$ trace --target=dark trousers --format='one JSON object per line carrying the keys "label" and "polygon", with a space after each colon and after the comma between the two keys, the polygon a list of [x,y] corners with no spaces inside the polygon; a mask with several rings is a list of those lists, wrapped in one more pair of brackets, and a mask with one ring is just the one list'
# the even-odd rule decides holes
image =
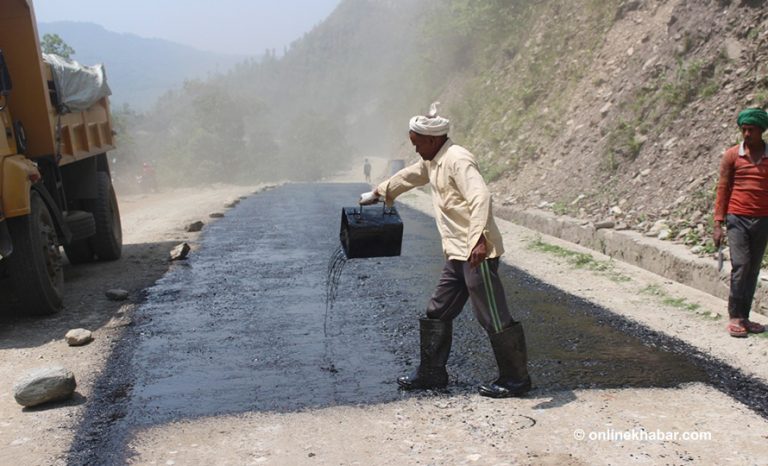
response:
{"label": "dark trousers", "polygon": [[729,214],[726,217],[727,234],[732,266],[728,309],[730,318],[749,318],[752,303],[768,238],[768,217],[751,217]]}
{"label": "dark trousers", "polygon": [[468,261],[448,260],[443,269],[439,282],[427,307],[427,317],[431,319],[437,319],[445,321],[451,321],[460,314],[469,298],[476,317],[485,330],[490,334],[499,333],[514,323],[507,306],[504,290],[498,275],[499,258],[485,260],[477,268],[471,268]]}

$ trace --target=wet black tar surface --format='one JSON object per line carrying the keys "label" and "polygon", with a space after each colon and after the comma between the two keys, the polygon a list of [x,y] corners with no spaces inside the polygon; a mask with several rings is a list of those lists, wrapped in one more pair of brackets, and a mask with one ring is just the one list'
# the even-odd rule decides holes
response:
{"label": "wet black tar surface", "polygon": [[[341,206],[352,204],[365,185],[293,184],[270,190],[244,200],[224,218],[205,228],[200,247],[184,265],[175,267],[150,290],[134,317],[135,325],[127,330],[96,386],[70,452],[70,464],[122,464],[130,454],[126,447],[135,429],[200,417],[261,411],[283,412],[330,406],[385,403],[408,396],[440,396],[446,393],[407,394],[397,391],[396,378],[418,365],[418,323],[444,262],[434,219],[400,205],[399,211],[405,226],[401,257],[349,260],[342,273],[334,306],[325,316],[328,261],[339,244]],[[541,409],[573,401],[572,389],[619,387],[672,387],[692,381],[707,381],[766,416],[768,392],[765,386],[683,344],[538,281],[515,268],[501,264],[500,270],[513,316],[524,323],[530,354],[530,369],[535,387],[530,396],[542,398]],[[451,394],[473,392],[477,384],[495,378],[496,368],[488,340],[468,306],[455,323],[453,352],[449,364]]]}

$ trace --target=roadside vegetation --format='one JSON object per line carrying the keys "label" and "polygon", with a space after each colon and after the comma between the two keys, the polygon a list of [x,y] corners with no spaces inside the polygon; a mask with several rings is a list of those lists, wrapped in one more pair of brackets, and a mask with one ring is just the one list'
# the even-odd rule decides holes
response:
{"label": "roadside vegetation", "polygon": [[584,269],[592,271],[603,275],[616,282],[627,282],[632,280],[630,278],[616,271],[613,261],[602,261],[594,258],[591,254],[578,252],[567,249],[560,246],[545,242],[539,237],[529,243],[529,249],[544,252],[557,257],[563,258],[575,268]]}

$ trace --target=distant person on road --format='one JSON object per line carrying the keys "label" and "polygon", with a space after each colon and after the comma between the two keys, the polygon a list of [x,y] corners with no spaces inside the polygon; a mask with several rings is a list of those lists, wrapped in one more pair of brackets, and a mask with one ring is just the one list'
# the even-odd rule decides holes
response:
{"label": "distant person on road", "polygon": [[396,197],[413,188],[430,184],[437,223],[446,260],[439,282],[426,308],[426,318],[420,319],[421,362],[413,374],[399,378],[398,383],[404,390],[444,388],[448,382],[446,367],[452,342],[452,322],[461,312],[469,298],[479,323],[488,332],[499,370],[499,379],[479,387],[480,395],[498,398],[519,396],[530,390],[531,383],[527,368],[527,351],[522,325],[512,319],[498,273],[499,257],[503,252],[502,238],[493,218],[491,196],[472,153],[448,139],[449,120],[437,115],[437,104],[433,104],[427,116],[415,116],[410,121],[410,140],[422,160],[399,171],[372,191],[361,196],[360,204],[374,204],[382,197],[390,206]]}
{"label": "distant person on road", "polygon": [[726,150],[721,160],[715,207],[713,238],[716,247],[720,247],[724,237],[723,226],[725,222],[732,266],[730,291],[728,303],[729,318],[728,331],[732,337],[747,337],[749,333],[762,333],[766,330],[763,325],[749,320],[750,312],[762,261],[768,241],[768,156],[762,135],[768,127],[768,113],[762,109],[750,108],[739,113],[737,120],[744,142]]}
{"label": "distant person on road", "polygon": [[370,164],[368,159],[366,158],[364,162],[364,166],[363,169],[366,183],[370,183],[371,179],[370,174],[371,176],[371,164]]}
{"label": "distant person on road", "polygon": [[155,169],[153,165],[147,161],[142,164],[142,172],[140,182],[142,185],[142,191],[145,192],[153,192],[153,193],[157,191],[157,182]]}

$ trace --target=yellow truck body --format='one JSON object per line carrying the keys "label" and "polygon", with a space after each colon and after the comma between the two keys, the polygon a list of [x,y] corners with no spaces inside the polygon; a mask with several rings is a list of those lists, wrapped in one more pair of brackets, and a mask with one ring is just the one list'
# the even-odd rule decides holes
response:
{"label": "yellow truck body", "polygon": [[60,245],[72,264],[93,260],[116,260],[120,255],[122,241],[117,203],[110,177],[107,152],[115,147],[108,98],[104,96],[84,111],[68,112],[60,105],[52,67],[43,60],[32,2],[28,0],[0,0],[0,131],[0,261],[0,280],[6,275],[15,282],[14,289],[25,313],[46,315],[62,308],[61,287],[63,283]]}

